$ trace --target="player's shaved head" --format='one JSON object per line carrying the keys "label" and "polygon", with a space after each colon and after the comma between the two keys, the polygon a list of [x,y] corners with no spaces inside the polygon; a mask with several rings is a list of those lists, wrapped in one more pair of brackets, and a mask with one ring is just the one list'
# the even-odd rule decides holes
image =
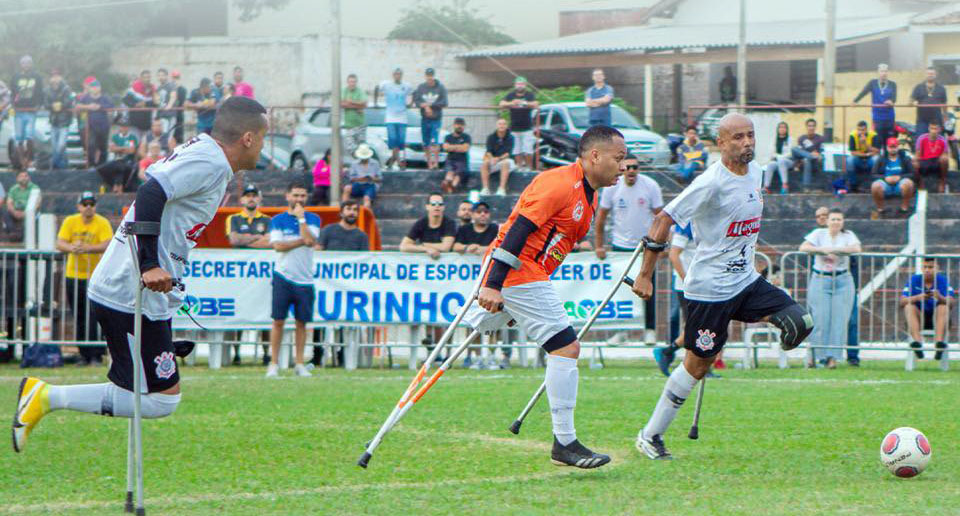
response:
{"label": "player's shaved head", "polygon": [[258,159],[263,146],[265,134],[269,124],[265,109],[259,102],[245,97],[235,96],[225,100],[217,111],[213,129],[211,135],[223,148],[235,172],[239,170],[249,170],[255,168]]}
{"label": "player's shaved head", "polygon": [[582,158],[592,149],[599,145],[610,144],[614,142],[618,139],[623,140],[624,136],[620,131],[612,127],[604,125],[596,125],[589,128],[582,136],[579,142],[578,149],[578,153]]}
{"label": "player's shaved head", "polygon": [[723,164],[731,171],[738,172],[744,170],[743,166],[753,161],[756,143],[753,122],[743,114],[737,113],[730,113],[721,118],[718,127],[717,144],[721,152]]}
{"label": "player's shaved head", "polygon": [[604,125],[596,125],[588,129],[581,138],[579,144],[579,161],[587,180],[594,189],[609,186],[616,183],[619,177],[625,171],[625,159],[628,153],[623,136],[617,129]]}
{"label": "player's shaved head", "polygon": [[246,133],[258,133],[267,127],[266,109],[257,101],[246,97],[235,96],[228,99],[217,109],[212,136],[219,141],[226,144],[234,143]]}

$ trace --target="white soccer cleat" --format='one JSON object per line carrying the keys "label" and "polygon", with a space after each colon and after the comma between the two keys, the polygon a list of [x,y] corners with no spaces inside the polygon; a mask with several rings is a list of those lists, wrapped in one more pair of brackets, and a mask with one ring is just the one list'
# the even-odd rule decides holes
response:
{"label": "white soccer cleat", "polygon": [[666,448],[661,435],[656,435],[648,439],[644,437],[641,429],[635,445],[638,450],[643,453],[649,458],[655,460],[672,460],[672,454]]}
{"label": "white soccer cleat", "polygon": [[279,369],[277,364],[269,364],[265,376],[267,378],[277,378],[279,375]]}
{"label": "white soccer cleat", "polygon": [[295,364],[295,375],[299,377],[311,377],[312,373],[302,364]]}

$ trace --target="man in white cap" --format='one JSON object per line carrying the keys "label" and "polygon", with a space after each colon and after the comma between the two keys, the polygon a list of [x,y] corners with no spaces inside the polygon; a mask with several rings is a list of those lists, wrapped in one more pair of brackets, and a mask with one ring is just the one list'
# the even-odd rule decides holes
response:
{"label": "man in white cap", "polygon": [[374,153],[368,144],[362,142],[357,148],[354,154],[356,160],[351,164],[348,174],[349,184],[344,186],[341,203],[351,198],[362,198],[364,207],[372,209],[372,202],[375,198],[382,175],[379,162],[371,159]]}

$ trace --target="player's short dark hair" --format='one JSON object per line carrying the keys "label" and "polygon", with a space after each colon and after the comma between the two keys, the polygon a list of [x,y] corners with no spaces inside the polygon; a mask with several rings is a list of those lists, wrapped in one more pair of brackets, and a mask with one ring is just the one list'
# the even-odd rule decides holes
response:
{"label": "player's short dark hair", "polygon": [[810,124],[808,123],[813,122],[816,126],[817,122],[814,118],[809,118],[805,120],[805,124]]}
{"label": "player's short dark hair", "polygon": [[942,124],[938,121],[936,120],[932,120],[928,122],[928,127],[933,126],[942,127]]}
{"label": "player's short dark hair", "polygon": [[924,256],[923,258],[923,262],[936,262],[936,258],[932,256]]}
{"label": "player's short dark hair", "polygon": [[359,208],[359,202],[353,199],[349,199],[342,202],[341,203],[340,208],[340,212],[341,212],[347,207],[351,206],[355,206]]}
{"label": "player's short dark hair", "polygon": [[143,69],[140,73],[139,75],[141,76],[145,74],[149,74],[151,73],[149,69]]}
{"label": "player's short dark hair", "polygon": [[157,73],[163,72],[161,73],[167,74],[168,72],[166,68],[160,67],[162,68],[158,68]]}
{"label": "player's short dark hair", "polygon": [[257,101],[246,97],[235,96],[225,100],[216,113],[212,135],[217,140],[228,144],[236,141],[248,132],[256,133],[265,128],[267,123],[263,115],[267,113],[266,109]]}
{"label": "player's short dark hair", "polygon": [[223,72],[221,71],[215,71],[213,75],[214,77],[218,75],[223,76]]}
{"label": "player's short dark hair", "polygon": [[428,202],[431,197],[436,196],[443,198],[443,194],[441,192],[437,191],[433,191],[429,193],[428,198]]}
{"label": "player's short dark hair", "polygon": [[578,147],[578,155],[583,156],[589,150],[599,144],[612,142],[616,138],[624,138],[623,134],[615,128],[605,125],[596,125],[591,127],[581,136]]}
{"label": "player's short dark hair", "polygon": [[238,66],[235,66],[233,70],[234,72],[239,71],[243,71],[243,68],[241,66],[237,65]]}
{"label": "player's short dark hair", "polygon": [[358,78],[356,74],[352,73],[347,76],[348,81],[351,78],[357,79]]}
{"label": "player's short dark hair", "polygon": [[299,180],[295,180],[290,182],[287,187],[286,192],[291,192],[295,189],[301,189],[308,190],[304,182]]}
{"label": "player's short dark hair", "polygon": [[837,214],[844,215],[844,211],[841,209],[837,207],[833,207],[828,211],[828,215],[831,214]]}
{"label": "player's short dark hair", "polygon": [[857,127],[867,127],[868,125],[866,121],[862,120],[857,123]]}

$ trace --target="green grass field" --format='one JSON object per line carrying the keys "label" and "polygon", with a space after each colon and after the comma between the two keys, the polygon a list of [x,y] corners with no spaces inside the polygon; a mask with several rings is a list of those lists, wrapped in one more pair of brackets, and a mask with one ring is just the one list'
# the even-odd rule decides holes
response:
{"label": "green grass field", "polygon": [[[660,394],[665,379],[648,363],[613,363],[603,370],[582,369],[576,420],[578,435],[585,444],[613,456],[612,464],[588,472],[549,464],[550,425],[546,399],[534,410],[518,437],[505,430],[542,379],[543,370],[450,371],[389,436],[365,471],[354,463],[411,377],[407,370],[320,371],[311,379],[263,379],[263,368],[243,367],[213,372],[201,367],[183,369],[184,399],[174,417],[145,422],[147,514],[407,514],[414,513],[511,514],[960,514],[960,372],[942,373],[926,360],[915,373],[902,372],[902,363],[866,362],[861,369],[778,371],[768,364],[761,370],[729,370],[707,385],[699,442],[686,439],[694,404],[685,406],[666,440],[676,460],[654,463],[633,449],[634,436]],[[0,514],[121,514],[125,480],[126,420],[60,411],[49,415],[35,431],[24,454],[15,455],[7,440],[0,455]],[[915,426],[928,435],[934,451],[929,468],[916,479],[895,479],[879,462],[879,444],[886,431],[899,426]],[[103,370],[70,368],[34,372],[55,383],[103,382]],[[21,369],[0,367],[0,405],[12,415]]]}

